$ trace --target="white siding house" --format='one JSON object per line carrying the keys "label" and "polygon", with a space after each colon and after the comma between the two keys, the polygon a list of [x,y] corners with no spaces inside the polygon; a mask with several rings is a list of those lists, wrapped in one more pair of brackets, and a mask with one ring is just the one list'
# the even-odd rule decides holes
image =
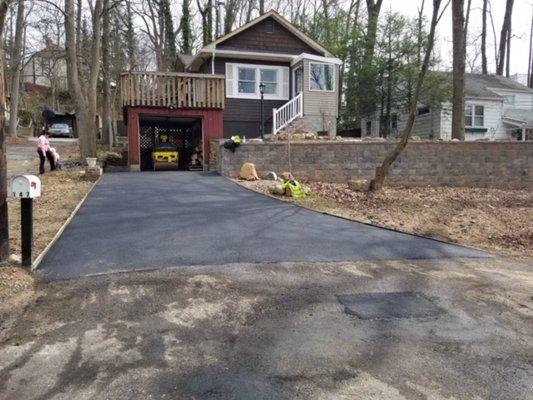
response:
{"label": "white siding house", "polygon": [[[465,140],[521,140],[530,139],[533,131],[533,90],[511,79],[494,75],[466,74],[465,85]],[[427,139],[444,140],[451,140],[451,104],[445,102],[440,107],[430,110],[426,107],[421,107],[415,120],[412,135]],[[379,112],[367,118],[362,119],[361,126],[362,136],[380,136],[380,121]],[[391,120],[391,135],[396,136],[401,134],[407,119],[407,113],[396,112],[396,116],[392,115]]]}

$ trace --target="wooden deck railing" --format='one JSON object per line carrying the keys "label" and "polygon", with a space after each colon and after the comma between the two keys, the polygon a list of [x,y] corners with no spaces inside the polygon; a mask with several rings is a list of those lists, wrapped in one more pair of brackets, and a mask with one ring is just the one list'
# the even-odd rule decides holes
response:
{"label": "wooden deck railing", "polygon": [[223,109],[225,98],[225,77],[221,75],[197,74],[162,72],[130,72],[121,74],[121,98],[122,106],[144,106],[186,108],[204,108]]}

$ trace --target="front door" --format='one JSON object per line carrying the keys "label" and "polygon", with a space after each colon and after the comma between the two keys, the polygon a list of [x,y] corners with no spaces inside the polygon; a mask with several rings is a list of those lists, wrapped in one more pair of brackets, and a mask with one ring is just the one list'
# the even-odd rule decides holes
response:
{"label": "front door", "polygon": [[298,94],[303,91],[303,68],[304,67],[300,66],[293,70],[293,83],[294,81],[293,90],[293,97],[294,97]]}

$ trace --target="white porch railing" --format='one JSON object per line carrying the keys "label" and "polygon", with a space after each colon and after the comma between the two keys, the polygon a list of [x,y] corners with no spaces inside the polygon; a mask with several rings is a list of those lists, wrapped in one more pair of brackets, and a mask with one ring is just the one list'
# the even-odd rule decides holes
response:
{"label": "white porch railing", "polygon": [[296,119],[303,116],[303,94],[301,91],[298,95],[289,101],[281,107],[277,109],[275,107],[273,110],[273,134],[276,134],[290,123]]}

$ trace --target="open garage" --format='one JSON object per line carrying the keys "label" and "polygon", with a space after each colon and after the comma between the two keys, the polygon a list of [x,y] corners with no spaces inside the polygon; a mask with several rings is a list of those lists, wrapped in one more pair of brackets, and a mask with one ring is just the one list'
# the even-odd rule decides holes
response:
{"label": "open garage", "polygon": [[203,153],[202,149],[203,137],[202,122],[201,118],[185,118],[150,116],[141,116],[140,121],[140,167],[141,171],[175,170],[203,170]]}
{"label": "open garage", "polygon": [[222,110],[216,109],[178,109],[158,107],[125,107],[128,135],[128,159],[131,170],[150,171],[165,169],[196,170],[204,169],[208,162],[207,158],[210,139],[223,138],[223,127]]}

